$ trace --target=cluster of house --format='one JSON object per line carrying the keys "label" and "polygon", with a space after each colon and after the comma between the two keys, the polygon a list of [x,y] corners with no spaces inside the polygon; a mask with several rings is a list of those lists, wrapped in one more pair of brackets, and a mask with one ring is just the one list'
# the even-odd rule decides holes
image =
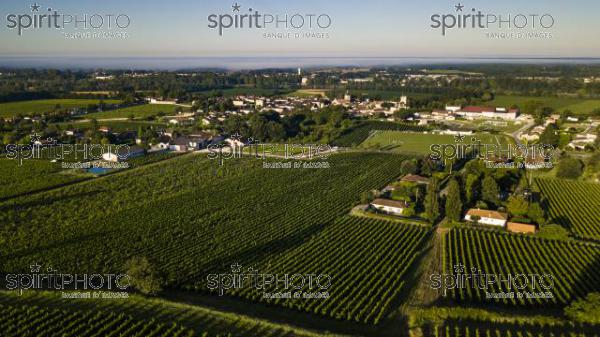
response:
{"label": "cluster of house", "polygon": [[[509,217],[507,213],[496,211],[472,208],[468,210],[464,217],[464,221],[474,222],[478,224],[500,227],[512,232],[521,233],[535,233],[537,229],[536,225],[532,223],[524,223],[508,221]],[[369,206],[373,209],[380,212],[391,215],[400,216],[404,215],[406,209],[411,207],[410,203],[406,201],[401,201],[384,198],[377,198],[371,202]],[[402,177],[401,182],[408,182],[425,185],[429,184],[429,178],[410,174]],[[387,192],[393,190],[394,186],[387,186],[382,192]]]}
{"label": "cluster of house", "polygon": [[349,112],[357,116],[373,116],[382,114],[388,117],[388,119],[393,120],[392,115],[399,110],[409,108],[408,100],[408,96],[401,96],[398,101],[375,100],[365,99],[358,99],[350,94],[349,92],[346,92],[343,98],[336,98],[330,103],[335,106],[343,106],[347,108]]}
{"label": "cluster of house", "polygon": [[508,109],[504,107],[471,106],[446,106],[444,110],[435,110],[430,113],[420,113],[416,115],[419,119],[419,124],[426,124],[431,121],[448,120],[454,120],[458,117],[469,120],[482,119],[498,119],[510,121],[516,121],[520,114],[519,109]]}
{"label": "cluster of house", "polygon": [[600,124],[600,122],[595,121],[595,122],[590,123],[585,131],[576,135],[574,139],[572,139],[566,147],[571,149],[578,150],[584,150],[587,145],[590,145],[595,143],[597,139],[597,134],[592,130],[596,130]]}
{"label": "cluster of house", "polygon": [[[359,99],[346,92],[343,98],[336,98],[332,100],[326,97],[286,97],[274,98],[255,96],[237,96],[232,101],[234,109],[230,111],[226,111],[222,113],[216,112],[210,112],[202,120],[203,125],[209,125],[217,121],[223,121],[228,115],[243,114],[249,114],[255,111],[261,112],[268,111],[274,111],[283,116],[296,109],[304,108],[314,111],[330,106],[344,106],[351,113],[358,116],[371,116],[383,114],[391,119],[393,114],[398,110],[408,108],[408,98],[403,96],[397,101],[371,100],[367,98],[363,99]],[[177,124],[181,123],[181,116],[177,122],[169,120],[170,123]]]}
{"label": "cluster of house", "polygon": [[[160,137],[158,143],[154,144],[150,144],[151,151],[164,150],[168,150],[177,152],[196,151],[205,148],[211,144],[216,144],[223,141],[225,137],[219,136],[215,136],[209,133],[201,131],[195,132],[188,135],[178,135],[171,129],[158,132]],[[141,139],[136,139],[136,142],[141,142]]]}

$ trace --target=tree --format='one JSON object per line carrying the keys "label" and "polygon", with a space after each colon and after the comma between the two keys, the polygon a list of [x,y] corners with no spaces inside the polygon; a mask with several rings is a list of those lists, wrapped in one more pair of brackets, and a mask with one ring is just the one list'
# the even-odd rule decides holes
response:
{"label": "tree", "polygon": [[403,175],[411,174],[415,174],[417,171],[417,167],[416,163],[412,160],[404,160],[401,165],[400,170]]}
{"label": "tree", "polygon": [[508,200],[508,205],[507,203],[508,210],[510,213],[516,216],[525,216],[529,210],[529,206],[527,201],[521,196],[516,196],[512,195]]}
{"label": "tree", "polygon": [[557,177],[561,178],[574,179],[578,178],[583,172],[583,166],[580,160],[573,158],[566,157],[560,160],[559,165],[558,163]]}
{"label": "tree", "polygon": [[475,199],[477,196],[479,188],[479,176],[474,174],[468,174],[466,180],[465,186],[465,190],[466,202],[468,203],[472,203]]}
{"label": "tree", "polygon": [[369,204],[372,200],[373,196],[371,192],[367,191],[365,191],[360,194],[361,204]]}
{"label": "tree", "polygon": [[496,205],[498,201],[498,195],[499,191],[497,183],[495,179],[491,175],[486,175],[482,182],[482,199],[487,202]]}
{"label": "tree", "polygon": [[565,315],[574,321],[583,322],[581,323],[600,324],[600,293],[594,292],[590,293],[584,298],[576,300],[570,305],[564,309]]}
{"label": "tree", "polygon": [[556,124],[549,124],[540,136],[539,141],[540,144],[547,145],[558,146],[560,142],[560,138]]}
{"label": "tree", "polygon": [[133,257],[126,262],[125,265],[126,274],[130,277],[132,285],[141,292],[145,294],[154,295],[162,290],[161,279],[153,266],[146,257]]}
{"label": "tree", "polygon": [[463,204],[461,199],[460,186],[457,180],[452,178],[448,185],[448,190],[446,202],[445,207],[446,216],[449,220],[454,221],[459,221],[461,217]]}
{"label": "tree", "polygon": [[538,235],[538,237],[549,239],[566,240],[569,238],[569,232],[563,227],[559,225],[555,224],[551,224],[549,225],[541,226],[540,230],[537,235]]}
{"label": "tree", "polygon": [[439,217],[440,211],[438,193],[437,178],[433,177],[427,189],[427,192],[425,200],[425,210],[428,220],[433,223]]}
{"label": "tree", "polygon": [[544,210],[540,205],[539,203],[531,203],[528,210],[527,215],[530,219],[534,220],[537,223],[541,225],[545,223],[545,214]]}

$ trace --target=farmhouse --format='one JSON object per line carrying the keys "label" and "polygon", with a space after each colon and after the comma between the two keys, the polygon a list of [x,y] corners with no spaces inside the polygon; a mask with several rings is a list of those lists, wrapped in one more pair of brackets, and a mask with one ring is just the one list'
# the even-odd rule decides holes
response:
{"label": "farmhouse", "polygon": [[371,202],[371,207],[389,214],[402,215],[403,211],[410,206],[407,202],[403,201],[398,201],[386,199],[378,198]]}
{"label": "farmhouse", "polygon": [[469,209],[464,218],[467,221],[476,221],[481,224],[504,227],[507,223],[508,215],[505,213],[495,211],[478,209]]}
{"label": "farmhouse", "polygon": [[535,233],[537,229],[536,225],[531,223],[526,223],[508,222],[507,225],[506,229],[509,231],[517,233]]}
{"label": "farmhouse", "polygon": [[408,174],[401,179],[402,182],[411,182],[419,184],[429,184],[429,180],[428,178],[417,175],[412,174]]}

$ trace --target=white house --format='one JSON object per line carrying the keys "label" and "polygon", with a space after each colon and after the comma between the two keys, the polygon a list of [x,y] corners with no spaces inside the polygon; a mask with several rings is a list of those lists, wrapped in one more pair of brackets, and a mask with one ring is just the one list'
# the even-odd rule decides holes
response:
{"label": "white house", "polygon": [[143,148],[135,146],[129,146],[128,152],[124,150],[115,151],[113,152],[111,151],[103,153],[102,158],[103,160],[111,162],[118,162],[126,160],[132,158],[142,156],[144,155],[145,151]]}
{"label": "white house", "polygon": [[476,209],[469,209],[464,218],[467,221],[476,221],[481,224],[504,227],[506,225],[508,218],[508,214],[500,212],[488,210]]}
{"label": "white house", "polygon": [[370,205],[374,208],[389,214],[402,215],[404,210],[410,206],[407,202],[403,201],[398,201],[378,198],[372,201]]}

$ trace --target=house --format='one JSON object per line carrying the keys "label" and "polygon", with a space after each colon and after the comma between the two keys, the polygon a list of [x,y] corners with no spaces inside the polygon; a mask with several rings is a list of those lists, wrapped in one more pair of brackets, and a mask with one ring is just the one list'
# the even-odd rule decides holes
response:
{"label": "house", "polygon": [[179,152],[183,152],[188,151],[188,148],[190,143],[190,139],[187,137],[182,136],[174,139],[170,142],[169,143],[169,150]]}
{"label": "house", "polygon": [[478,209],[469,209],[464,218],[467,221],[476,221],[481,224],[504,227],[506,224],[509,216],[505,213],[495,211]]}
{"label": "house", "polygon": [[532,223],[526,223],[508,222],[506,228],[508,231],[518,233],[534,233],[538,230],[537,229],[536,225]]}
{"label": "house", "polygon": [[401,179],[401,182],[410,182],[420,184],[429,184],[429,180],[428,178],[417,175],[412,174],[408,174]]}
{"label": "house", "polygon": [[120,149],[116,149],[113,151],[109,151],[102,154],[102,159],[106,161],[115,162],[120,162],[129,159],[142,156],[145,154],[145,150],[143,148],[136,146],[128,146],[128,151]]}
{"label": "house", "polygon": [[403,214],[404,209],[411,207],[407,202],[403,201],[398,201],[387,199],[378,198],[374,200],[370,203],[371,207],[386,213],[390,214],[399,215]]}

